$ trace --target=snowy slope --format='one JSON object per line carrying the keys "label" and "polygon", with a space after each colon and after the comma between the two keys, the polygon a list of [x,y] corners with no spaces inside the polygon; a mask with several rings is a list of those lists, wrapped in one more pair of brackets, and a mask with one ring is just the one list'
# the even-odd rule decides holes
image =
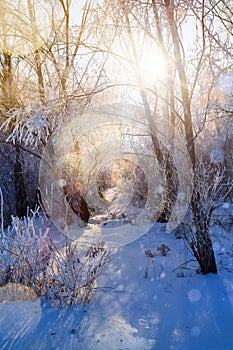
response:
{"label": "snowy slope", "polygon": [[[61,310],[51,308],[49,304],[42,300],[38,300],[35,308],[33,301],[11,302],[0,304],[0,349],[15,350],[32,349],[43,350],[47,349],[114,350],[145,350],[149,349],[162,350],[180,350],[233,349],[233,276],[232,259],[233,235],[213,226],[213,238],[216,255],[219,265],[219,274],[203,276],[197,272],[198,267],[184,243],[182,239],[176,239],[174,234],[165,233],[165,225],[157,223],[149,232],[136,241],[114,251],[110,266],[99,282],[99,288],[92,303],[85,306],[77,306]],[[163,244],[170,248],[166,256],[161,255],[161,251],[156,249]]]}

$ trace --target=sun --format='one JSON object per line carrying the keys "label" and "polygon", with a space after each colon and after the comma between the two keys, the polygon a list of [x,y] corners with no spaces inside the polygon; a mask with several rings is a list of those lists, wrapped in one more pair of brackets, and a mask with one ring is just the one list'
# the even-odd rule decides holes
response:
{"label": "sun", "polygon": [[[162,50],[156,42],[142,31],[138,29],[129,34],[124,28],[117,39],[112,43],[111,50],[112,55],[109,56],[106,66],[111,75],[118,84],[123,86],[124,84],[128,86],[153,89],[157,89],[159,84],[163,84],[167,81],[168,71],[168,65],[166,59],[163,54]],[[138,98],[138,91],[132,89],[129,93],[129,89],[126,94],[130,94],[130,98]]]}
{"label": "sun", "polygon": [[153,38],[150,37],[141,30],[136,30],[130,36],[126,33],[121,33],[124,38],[124,46],[120,43],[120,48],[117,52],[121,55],[124,56],[130,67],[128,70],[132,76],[135,76],[141,86],[151,88],[157,85],[158,82],[160,81],[164,82],[167,77],[167,65],[166,60],[162,52],[162,50]]}
{"label": "sun", "polygon": [[167,71],[166,66],[166,61],[159,46],[150,38],[148,37],[139,38],[137,46],[138,48],[138,67],[141,81],[143,85],[155,85],[158,80],[164,80]]}

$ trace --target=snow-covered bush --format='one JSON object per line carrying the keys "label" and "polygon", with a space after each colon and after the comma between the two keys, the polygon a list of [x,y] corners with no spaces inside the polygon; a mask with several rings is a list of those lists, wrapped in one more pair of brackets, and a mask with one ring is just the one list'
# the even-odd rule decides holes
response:
{"label": "snow-covered bush", "polygon": [[97,283],[98,279],[110,261],[110,252],[105,249],[103,241],[84,250],[81,249],[79,243],[75,242],[76,243],[69,243],[62,249],[56,251],[49,263],[44,273],[41,293],[53,302],[52,303],[60,306],[71,305],[79,303],[88,303],[92,298],[96,289],[98,289]]}
{"label": "snow-covered bush", "polygon": [[21,284],[30,287],[39,296],[44,296],[57,305],[62,306],[90,301],[97,287],[96,283],[100,275],[107,266],[110,259],[110,252],[106,250],[102,242],[85,249],[81,249],[78,242],[71,243],[66,239],[65,247],[60,250],[56,247],[51,238],[48,225],[43,222],[43,218],[38,216],[37,212],[33,212],[31,216],[26,217],[22,220],[16,217],[12,217],[12,226],[8,228],[7,232],[1,230],[0,243],[0,286],[4,286],[8,283]]}

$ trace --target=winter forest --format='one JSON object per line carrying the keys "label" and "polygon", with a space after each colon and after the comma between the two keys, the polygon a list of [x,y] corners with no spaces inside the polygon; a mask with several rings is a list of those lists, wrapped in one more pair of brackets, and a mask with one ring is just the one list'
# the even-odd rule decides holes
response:
{"label": "winter forest", "polygon": [[0,263],[0,349],[9,350],[33,349],[96,350],[232,350],[233,346],[233,0],[0,0]]}

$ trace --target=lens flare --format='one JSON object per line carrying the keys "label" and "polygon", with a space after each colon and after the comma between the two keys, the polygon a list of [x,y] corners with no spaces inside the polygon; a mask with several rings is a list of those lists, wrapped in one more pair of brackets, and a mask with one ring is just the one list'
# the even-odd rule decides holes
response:
{"label": "lens flare", "polygon": [[[177,131],[172,132],[169,123],[164,119],[159,120],[154,131],[148,125],[144,109],[134,105],[123,104],[101,105],[90,111],[74,117],[62,127],[60,131],[51,138],[43,153],[40,170],[40,187],[43,204],[47,213],[58,229],[71,239],[80,239],[86,243],[103,241],[110,246],[117,246],[129,243],[137,239],[150,229],[159,217],[164,207],[166,183],[166,177],[152,150],[151,143],[151,133],[156,135],[161,143],[171,154],[178,173],[179,184],[177,197],[166,230],[171,231],[179,224],[186,212],[191,199],[192,191],[192,168],[185,142]],[[73,204],[65,200],[64,187],[72,187],[71,181],[75,182],[76,190],[78,197],[83,198],[88,207],[95,211],[106,210],[127,212],[130,203],[135,203],[135,191],[142,192],[143,206],[127,223],[119,227],[111,227],[91,224],[82,219],[82,214],[85,219],[85,208],[80,206],[80,216],[71,209]],[[102,183],[105,188],[105,196],[101,194],[101,177],[105,173]],[[115,170],[117,175],[117,181],[113,182]],[[111,177],[107,174],[111,171]],[[138,173],[138,177],[133,174]]]}

